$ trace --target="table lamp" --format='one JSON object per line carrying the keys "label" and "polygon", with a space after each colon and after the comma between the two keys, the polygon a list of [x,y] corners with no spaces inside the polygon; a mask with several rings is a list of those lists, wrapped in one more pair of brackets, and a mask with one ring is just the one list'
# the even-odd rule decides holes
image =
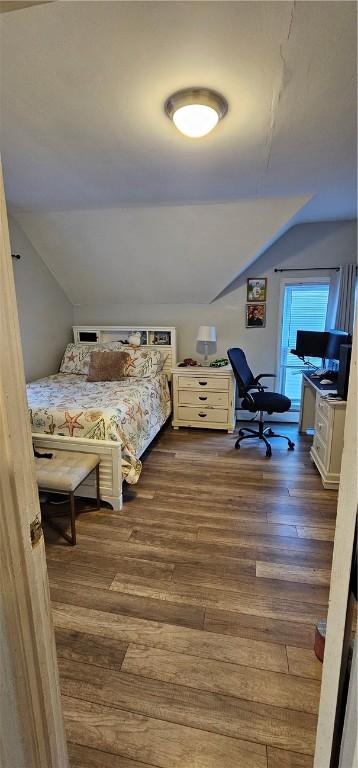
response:
{"label": "table lamp", "polygon": [[197,337],[198,347],[204,345],[204,357],[203,366],[207,366],[209,365],[208,361],[209,345],[213,352],[217,351],[216,350],[216,328],[213,326],[200,326],[198,332]]}

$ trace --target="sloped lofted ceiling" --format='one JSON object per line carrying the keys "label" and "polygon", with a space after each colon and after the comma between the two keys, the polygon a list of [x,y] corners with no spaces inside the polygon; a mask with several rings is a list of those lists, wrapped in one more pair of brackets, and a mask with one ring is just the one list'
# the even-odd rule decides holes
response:
{"label": "sloped lofted ceiling", "polygon": [[22,2],[22,0],[0,0],[0,13],[7,13],[12,12],[36,5],[39,5],[52,0],[30,0]]}
{"label": "sloped lofted ceiling", "polygon": [[141,301],[148,303],[208,303],[244,268],[287,228],[289,222],[305,201],[304,197],[292,199],[243,201],[237,203],[146,208],[106,209],[87,211],[17,214],[16,218],[37,251],[41,254],[67,295],[74,304],[103,300],[116,302]]}
{"label": "sloped lofted ceiling", "polygon": [[[74,303],[91,300],[132,299],[158,301],[210,301],[293,222],[355,217],[356,99],[355,57],[356,35],[356,3],[346,2],[102,2],[55,2],[2,15],[2,148],[7,199],[11,210]],[[213,133],[198,142],[183,138],[164,115],[163,104],[169,93],[191,84],[208,86],[223,92],[229,103],[229,114]]]}

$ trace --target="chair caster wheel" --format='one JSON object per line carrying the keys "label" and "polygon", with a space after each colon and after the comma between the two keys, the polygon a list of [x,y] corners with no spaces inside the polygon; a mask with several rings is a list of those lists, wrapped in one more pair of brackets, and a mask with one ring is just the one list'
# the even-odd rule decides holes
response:
{"label": "chair caster wheel", "polygon": [[242,429],[240,429],[238,433],[240,437],[243,437],[244,435],[244,433]]}
{"label": "chair caster wheel", "polygon": [[266,432],[268,433],[266,433],[268,437],[272,437],[273,436],[273,432],[271,428]]}
{"label": "chair caster wheel", "polygon": [[240,449],[240,445],[237,441],[235,444],[235,449]]}
{"label": "chair caster wheel", "polygon": [[272,456],[272,452],[271,449],[267,449],[266,452],[266,457],[268,457],[268,458]]}
{"label": "chair caster wheel", "polygon": [[291,441],[289,441],[288,444],[288,450],[294,450],[295,444]]}

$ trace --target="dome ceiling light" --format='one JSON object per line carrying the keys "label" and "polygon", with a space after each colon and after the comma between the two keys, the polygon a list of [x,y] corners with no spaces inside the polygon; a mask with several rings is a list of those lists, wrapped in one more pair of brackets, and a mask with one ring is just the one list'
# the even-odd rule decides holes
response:
{"label": "dome ceiling light", "polygon": [[206,88],[188,88],[176,92],[169,97],[165,103],[165,111],[168,117],[172,120],[179,131],[187,136],[191,138],[198,138],[206,135],[213,130],[218,123],[226,114],[228,110],[228,104],[225,98],[221,94]]}

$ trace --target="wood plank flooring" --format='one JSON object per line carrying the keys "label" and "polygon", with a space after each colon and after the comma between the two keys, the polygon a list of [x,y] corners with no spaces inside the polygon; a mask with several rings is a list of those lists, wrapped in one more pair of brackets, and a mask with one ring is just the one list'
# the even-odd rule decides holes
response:
{"label": "wood plank flooring", "polygon": [[[234,451],[235,436],[202,430],[163,430],[145,457],[139,485],[126,488],[123,513],[115,513],[109,508],[77,515],[77,547],[71,548],[49,529],[45,529],[48,567],[71,768],[223,768],[312,768],[322,668],[313,653],[314,624],[326,616],[336,510],[336,492],[323,490],[319,476],[309,459],[310,439],[298,437],[295,425],[284,425],[296,443],[295,452],[288,452],[281,441],[273,441],[273,457],[267,461],[261,447],[253,441]],[[55,507],[61,525],[66,520]]]}

